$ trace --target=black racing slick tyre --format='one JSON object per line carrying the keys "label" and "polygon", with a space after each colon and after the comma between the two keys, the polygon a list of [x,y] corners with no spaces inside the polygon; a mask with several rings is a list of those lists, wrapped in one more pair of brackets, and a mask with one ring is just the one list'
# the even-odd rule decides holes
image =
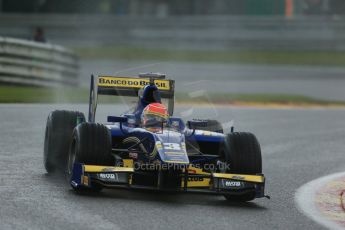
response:
{"label": "black racing slick tyre", "polygon": [[[227,135],[225,142],[225,159],[226,163],[230,164],[230,169],[229,173],[240,174],[251,174],[253,175],[262,173],[262,161],[260,144],[254,134],[250,133],[242,132],[235,132]],[[226,199],[230,200],[243,201],[249,201],[255,199],[255,192],[254,192],[243,195],[237,196],[225,195]]]}
{"label": "black racing slick tyre", "polygon": [[45,131],[44,150],[44,167],[48,173],[52,173],[56,171],[61,171],[61,172],[65,169],[70,143],[72,139],[73,130],[77,125],[77,124],[85,121],[85,117],[82,112],[74,111],[57,110],[50,113],[47,119],[46,127]]}
{"label": "black racing slick tyre", "polygon": [[[70,182],[74,163],[81,163],[91,165],[114,166],[115,162],[111,154],[112,146],[111,136],[110,131],[107,127],[101,124],[95,123],[82,123],[75,128],[73,134],[73,138],[70,147],[67,168],[67,178]],[[96,184],[91,186],[93,190],[101,190],[101,187]]]}
{"label": "black racing slick tyre", "polygon": [[227,135],[226,138],[226,152],[225,157],[226,161],[230,163],[231,167],[231,172],[241,174],[255,174],[262,173],[262,168],[261,149],[258,141],[254,134],[250,133],[240,132],[235,132]]}
{"label": "black racing slick tyre", "polygon": [[224,133],[223,128],[220,122],[216,120],[206,120],[207,122],[207,126],[203,127],[203,126],[196,127],[196,129],[201,130],[215,132],[220,133]]}

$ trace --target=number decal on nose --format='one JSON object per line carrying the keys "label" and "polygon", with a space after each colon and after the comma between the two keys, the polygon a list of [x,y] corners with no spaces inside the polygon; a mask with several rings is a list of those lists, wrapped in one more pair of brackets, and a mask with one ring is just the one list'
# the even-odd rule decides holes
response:
{"label": "number decal on nose", "polygon": [[163,143],[164,149],[169,150],[181,150],[181,145],[177,143],[165,143],[164,144]]}

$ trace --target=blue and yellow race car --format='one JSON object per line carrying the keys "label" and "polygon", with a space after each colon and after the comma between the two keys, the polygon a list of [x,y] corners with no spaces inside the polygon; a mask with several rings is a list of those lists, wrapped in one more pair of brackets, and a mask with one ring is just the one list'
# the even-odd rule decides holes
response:
{"label": "blue and yellow race car", "polygon": [[[89,112],[87,121],[81,112],[73,111],[57,110],[50,113],[47,120],[44,147],[44,166],[49,174],[59,170],[65,171],[69,182],[74,189],[79,191],[90,190],[98,191],[105,188],[147,189],[164,191],[205,193],[223,195],[227,200],[242,201],[248,201],[258,198],[265,197],[265,178],[262,172],[262,163],[260,146],[255,136],[250,133],[232,131],[224,135],[222,125],[217,120],[191,120],[184,122],[181,118],[173,116],[174,108],[174,80],[167,79],[161,74],[142,74],[137,77],[91,76]],[[130,96],[138,97],[138,102],[133,110],[119,116],[108,115],[106,123],[95,123],[97,103],[99,95]],[[168,100],[167,105],[162,104],[162,99]]]}

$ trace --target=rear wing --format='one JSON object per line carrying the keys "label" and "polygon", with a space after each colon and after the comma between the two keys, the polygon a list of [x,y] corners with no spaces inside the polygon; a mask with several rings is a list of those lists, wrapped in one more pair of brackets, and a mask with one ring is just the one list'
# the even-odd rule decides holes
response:
{"label": "rear wing", "polygon": [[172,98],[174,95],[174,80],[163,79],[145,78],[123,77],[119,77],[99,76],[97,79],[97,91],[99,95],[110,95],[133,96],[138,96],[138,91],[146,85],[150,84],[150,80],[156,85],[160,92],[162,98]]}
{"label": "rear wing", "polygon": [[165,75],[149,74],[143,74],[138,77],[129,77],[107,76],[99,76],[97,77],[91,76],[90,90],[89,105],[89,111],[88,122],[95,122],[95,116],[97,107],[97,103],[98,95],[130,96],[138,97],[140,88],[141,89],[146,85],[151,83],[155,84],[159,90],[162,98],[168,99],[168,110],[170,115],[173,116],[174,102],[174,93],[175,81],[173,80],[165,79]]}

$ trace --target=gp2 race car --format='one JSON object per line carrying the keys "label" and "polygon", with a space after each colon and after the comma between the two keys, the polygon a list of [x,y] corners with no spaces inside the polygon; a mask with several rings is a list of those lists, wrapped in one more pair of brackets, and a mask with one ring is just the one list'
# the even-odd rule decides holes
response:
{"label": "gp2 race car", "polygon": [[[174,80],[169,80],[160,74],[143,74],[138,77],[127,77],[91,76],[89,111],[87,122],[83,113],[75,111],[56,110],[49,114],[46,126],[44,148],[44,166],[49,174],[60,170],[65,172],[69,182],[73,189],[80,191],[88,190],[99,191],[104,188],[146,189],[154,190],[181,192],[193,192],[223,195],[227,200],[242,201],[248,201],[258,198],[265,197],[265,178],[262,172],[262,163],[260,146],[255,136],[250,133],[232,131],[224,135],[222,125],[217,120],[190,120],[185,123],[181,118],[173,117],[174,107]],[[101,124],[95,122],[98,95],[131,96],[139,97],[135,110],[119,116],[107,116],[107,123]],[[151,110],[151,115],[159,114],[159,108],[163,111],[167,107],[164,119],[151,123],[142,120],[144,114],[149,106],[154,107],[158,110]],[[162,99],[168,100],[166,107],[161,104]]]}

